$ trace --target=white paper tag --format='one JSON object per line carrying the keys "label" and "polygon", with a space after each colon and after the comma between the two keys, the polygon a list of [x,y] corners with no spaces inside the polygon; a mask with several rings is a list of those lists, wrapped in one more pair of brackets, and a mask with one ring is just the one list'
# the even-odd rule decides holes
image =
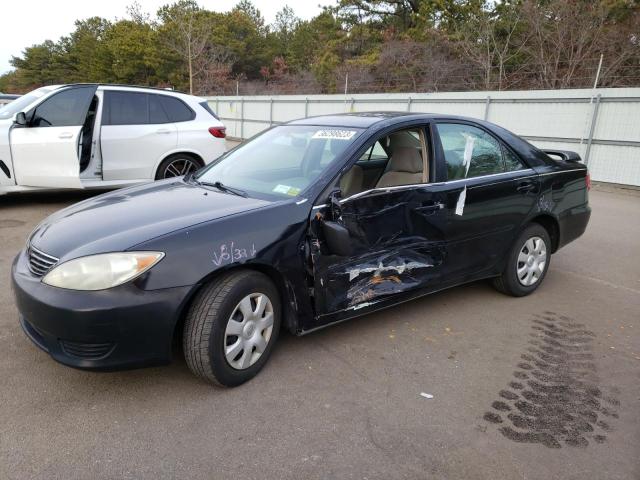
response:
{"label": "white paper tag", "polygon": [[465,179],[468,173],[471,161],[475,141],[475,137],[467,134],[466,139],[465,148],[463,158],[463,164],[465,167]]}
{"label": "white paper tag", "polygon": [[463,215],[466,199],[467,188],[466,185],[459,195],[459,197],[456,205],[455,214],[461,216]]}
{"label": "white paper tag", "polygon": [[350,140],[358,131],[347,130],[331,129],[324,129],[322,130],[318,130],[312,137],[312,139],[325,139],[346,140]]}

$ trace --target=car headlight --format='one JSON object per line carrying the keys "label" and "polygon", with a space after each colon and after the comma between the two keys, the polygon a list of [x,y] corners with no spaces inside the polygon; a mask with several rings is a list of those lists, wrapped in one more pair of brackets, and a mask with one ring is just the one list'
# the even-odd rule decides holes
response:
{"label": "car headlight", "polygon": [[80,290],[101,290],[111,288],[131,280],[148,270],[161,260],[164,256],[164,252],[155,252],[142,251],[138,252],[124,252],[100,254],[73,259],[56,266],[43,278],[42,282],[48,285],[67,289]]}

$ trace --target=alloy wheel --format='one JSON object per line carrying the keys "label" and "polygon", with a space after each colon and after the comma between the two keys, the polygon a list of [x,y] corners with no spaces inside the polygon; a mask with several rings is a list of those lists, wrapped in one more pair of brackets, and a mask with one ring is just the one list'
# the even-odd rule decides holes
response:
{"label": "alloy wheel", "polygon": [[183,176],[200,168],[197,162],[189,158],[177,158],[170,163],[165,167],[163,178],[170,178],[174,177]]}
{"label": "alloy wheel", "polygon": [[519,282],[524,286],[531,286],[538,282],[544,273],[547,259],[547,248],[544,240],[537,235],[528,239],[521,248],[516,265],[516,272]]}
{"label": "alloy wheel", "polygon": [[225,357],[230,366],[238,370],[244,370],[255,364],[267,348],[272,335],[274,320],[274,313],[272,303],[267,295],[260,293],[253,293],[243,298],[235,308],[229,319],[225,332],[224,351]]}

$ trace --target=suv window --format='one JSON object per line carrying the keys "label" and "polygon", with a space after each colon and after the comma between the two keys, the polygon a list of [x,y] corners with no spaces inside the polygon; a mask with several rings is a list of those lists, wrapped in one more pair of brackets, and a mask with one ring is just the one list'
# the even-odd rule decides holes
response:
{"label": "suv window", "polygon": [[159,95],[149,95],[149,123],[154,124],[158,124],[169,123],[170,121],[161,103]]}
{"label": "suv window", "polygon": [[501,173],[505,171],[501,145],[497,140],[482,129],[468,125],[439,123],[437,127],[447,166],[448,180],[453,180],[476,177],[490,174]]}
{"label": "suv window", "polygon": [[149,117],[148,94],[144,93],[116,91],[109,90],[105,92],[105,106],[103,114],[103,125],[141,125],[149,123]]}
{"label": "suv window", "polygon": [[170,122],[182,122],[191,120],[195,118],[194,112],[183,102],[177,98],[164,95],[157,95],[168,117]]}
{"label": "suv window", "polygon": [[89,105],[93,97],[96,87],[88,86],[86,87],[78,87],[64,90],[50,97],[37,106],[31,116],[30,126],[36,127],[83,126],[86,117]]}
{"label": "suv window", "polygon": [[220,119],[216,113],[212,110],[207,101],[205,101],[198,104],[202,107],[217,120],[221,120]]}

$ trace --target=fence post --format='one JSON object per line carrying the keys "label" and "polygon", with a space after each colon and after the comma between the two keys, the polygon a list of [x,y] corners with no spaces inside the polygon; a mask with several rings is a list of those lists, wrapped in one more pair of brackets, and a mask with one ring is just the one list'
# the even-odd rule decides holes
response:
{"label": "fence post", "polygon": [[242,97],[241,100],[241,107],[240,126],[240,138],[244,140],[244,97]]}
{"label": "fence post", "polygon": [[412,97],[410,96],[409,95],[407,102],[407,112],[411,112]]}
{"label": "fence post", "polygon": [[595,130],[601,97],[601,93],[596,96],[595,103],[593,108],[590,129],[585,153],[584,164],[588,165],[590,154],[591,147]]}
{"label": "fence post", "polygon": [[490,104],[491,97],[487,95],[486,99],[484,116],[484,120],[486,121],[488,120]]}
{"label": "fence post", "polygon": [[271,127],[273,124],[273,105],[274,101],[272,97],[270,97],[270,103],[269,122],[269,126]]}
{"label": "fence post", "polygon": [[354,112],[355,97],[354,99],[352,96],[350,106],[350,113]]}
{"label": "fence post", "polygon": [[305,99],[305,118],[309,117],[308,116],[308,112],[309,100],[307,96]]}

